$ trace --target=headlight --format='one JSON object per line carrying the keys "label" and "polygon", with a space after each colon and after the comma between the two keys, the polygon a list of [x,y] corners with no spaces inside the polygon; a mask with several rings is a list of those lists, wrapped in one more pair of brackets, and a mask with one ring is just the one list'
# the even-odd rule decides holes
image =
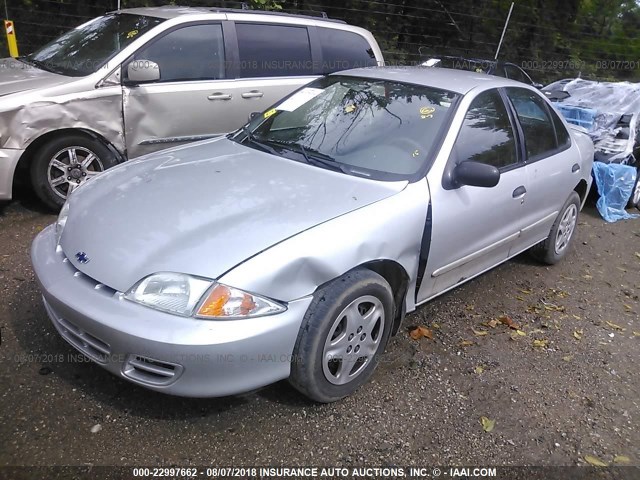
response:
{"label": "headlight", "polygon": [[150,275],[138,283],[126,293],[125,298],[152,308],[183,316],[194,316],[207,319],[237,319],[268,315],[285,311],[286,307],[268,299],[217,283],[211,280],[178,273],[164,272]]}
{"label": "headlight", "polygon": [[56,244],[60,243],[61,236],[65,226],[69,213],[69,203],[65,202],[60,212],[55,224]]}

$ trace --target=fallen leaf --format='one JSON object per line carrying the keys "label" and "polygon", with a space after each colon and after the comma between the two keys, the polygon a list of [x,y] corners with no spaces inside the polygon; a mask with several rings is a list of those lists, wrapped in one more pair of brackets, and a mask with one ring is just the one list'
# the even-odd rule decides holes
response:
{"label": "fallen leaf", "polygon": [[465,347],[471,346],[476,344],[474,343],[476,342],[466,340],[464,340],[460,342],[460,346]]}
{"label": "fallen leaf", "polygon": [[435,323],[431,323],[433,324],[431,325],[433,329],[439,329],[442,327],[439,324],[434,322]]}
{"label": "fallen leaf", "polygon": [[467,305],[466,304],[465,309],[469,311],[473,311],[475,309],[474,305]]}
{"label": "fallen leaf", "polygon": [[635,252],[635,256],[640,259],[640,253],[639,252]]}
{"label": "fallen leaf", "polygon": [[474,370],[476,374],[482,374],[484,370],[484,367],[480,366],[476,366]]}
{"label": "fallen leaf", "polygon": [[623,331],[626,329],[618,325],[608,321],[606,321],[606,324],[612,328],[612,329],[617,330]]}
{"label": "fallen leaf", "polygon": [[583,334],[583,330],[576,330],[578,331],[574,331],[573,335],[577,340],[581,340]]}
{"label": "fallen leaf", "polygon": [[567,355],[569,356],[565,356],[561,359],[566,362],[570,362],[573,358],[573,356],[571,355]]}
{"label": "fallen leaf", "polygon": [[525,301],[525,299],[524,298],[520,296],[516,296],[516,298],[515,296],[516,300],[521,301]]}
{"label": "fallen leaf", "polygon": [[613,460],[614,463],[630,463],[631,461],[629,457],[622,455],[617,455],[619,456],[615,456]]}
{"label": "fallen leaf", "polygon": [[520,336],[527,336],[527,333],[521,330],[516,330],[516,332],[515,333]]}
{"label": "fallen leaf", "polygon": [[583,275],[583,278],[586,280],[591,280],[593,277],[591,275],[585,274],[587,275]]}
{"label": "fallen leaf", "polygon": [[523,289],[518,289],[520,293],[526,294],[528,295],[532,293],[532,291],[531,290]]}
{"label": "fallen leaf", "polygon": [[628,311],[632,311],[633,309],[633,307],[627,304],[623,304],[624,308]]}
{"label": "fallen leaf", "polygon": [[409,332],[412,339],[417,340],[418,340],[423,337],[425,337],[432,340],[433,339],[433,335],[432,331],[427,328],[423,326],[419,326]]}
{"label": "fallen leaf", "polygon": [[472,328],[473,333],[477,336],[484,336],[488,335],[489,332],[482,330],[476,330]]}
{"label": "fallen leaf", "polygon": [[495,425],[495,420],[492,420],[484,416],[482,416],[480,420],[481,423],[484,431],[486,432],[490,432],[494,429]]}
{"label": "fallen leaf", "polygon": [[588,463],[594,466],[595,466],[605,467],[609,465],[598,458],[594,456],[589,455],[585,455],[584,460]]}
{"label": "fallen leaf", "polygon": [[482,322],[484,323],[480,324],[486,327],[495,328],[500,322],[496,319],[494,319],[487,322]]}
{"label": "fallen leaf", "polygon": [[574,314],[575,315],[572,315],[574,319],[579,320],[583,319],[579,316]]}
{"label": "fallen leaf", "polygon": [[549,342],[548,340],[541,340],[537,339],[533,341],[533,345],[534,347],[543,348],[547,346]]}
{"label": "fallen leaf", "polygon": [[519,329],[519,327],[509,316],[505,315],[498,317],[498,319],[500,323],[505,325],[512,329],[517,330]]}
{"label": "fallen leaf", "polygon": [[637,331],[633,331],[633,335],[637,337],[640,337],[640,332]]}

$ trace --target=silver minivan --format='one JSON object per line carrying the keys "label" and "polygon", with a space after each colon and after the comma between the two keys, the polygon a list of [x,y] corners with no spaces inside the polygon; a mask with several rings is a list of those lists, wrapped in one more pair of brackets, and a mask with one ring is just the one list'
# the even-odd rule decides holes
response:
{"label": "silver minivan", "polygon": [[119,10],[94,19],[61,36],[33,54],[15,59],[0,60],[0,200],[11,199],[14,180],[21,174],[28,175],[35,191],[45,205],[58,209],[72,190],[97,174],[127,159],[179,144],[214,137],[233,130],[246,123],[251,113],[260,111],[318,76],[340,70],[380,64],[383,60],[380,48],[370,32],[335,20],[290,14],[227,9],[160,7]]}

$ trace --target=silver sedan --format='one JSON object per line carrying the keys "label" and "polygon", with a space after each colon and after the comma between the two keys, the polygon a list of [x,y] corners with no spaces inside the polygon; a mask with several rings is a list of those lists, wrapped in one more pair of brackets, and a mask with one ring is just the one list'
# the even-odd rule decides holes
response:
{"label": "silver sedan", "polygon": [[407,312],[526,250],[550,265],[567,255],[591,181],[593,147],[590,138],[570,128],[541,94],[526,85],[500,78],[454,70],[373,68],[354,70],[321,78],[298,90],[227,137],[155,153],[109,170],[73,192],[56,222],[38,235],[32,246],[32,262],[43,293],[45,307],[58,332],[75,348],[119,377],[154,390],[176,395],[199,397],[236,394],[288,378],[293,386],[316,402],[332,402],[349,395],[370,378],[391,335],[397,331]]}

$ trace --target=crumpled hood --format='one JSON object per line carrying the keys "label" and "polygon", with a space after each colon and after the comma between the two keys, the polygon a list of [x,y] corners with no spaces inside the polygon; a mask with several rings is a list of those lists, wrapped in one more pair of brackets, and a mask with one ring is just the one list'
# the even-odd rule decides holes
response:
{"label": "crumpled hood", "polygon": [[30,65],[24,63],[12,58],[0,59],[0,96],[27,91],[33,89],[58,85],[73,80],[68,77],[44,71]]}
{"label": "crumpled hood", "polygon": [[[347,175],[267,154],[222,138],[215,140],[156,153],[125,164],[108,171],[85,185],[70,197],[70,212],[61,242],[62,249],[75,267],[95,280],[120,291],[126,291],[146,275],[161,271],[181,272],[215,279],[246,259],[304,230],[343,214],[388,197],[402,190],[408,182],[380,182]],[[319,244],[316,248],[339,248],[341,238],[335,238],[335,244]],[[77,252],[84,252],[90,260],[82,265],[76,259]]]}

